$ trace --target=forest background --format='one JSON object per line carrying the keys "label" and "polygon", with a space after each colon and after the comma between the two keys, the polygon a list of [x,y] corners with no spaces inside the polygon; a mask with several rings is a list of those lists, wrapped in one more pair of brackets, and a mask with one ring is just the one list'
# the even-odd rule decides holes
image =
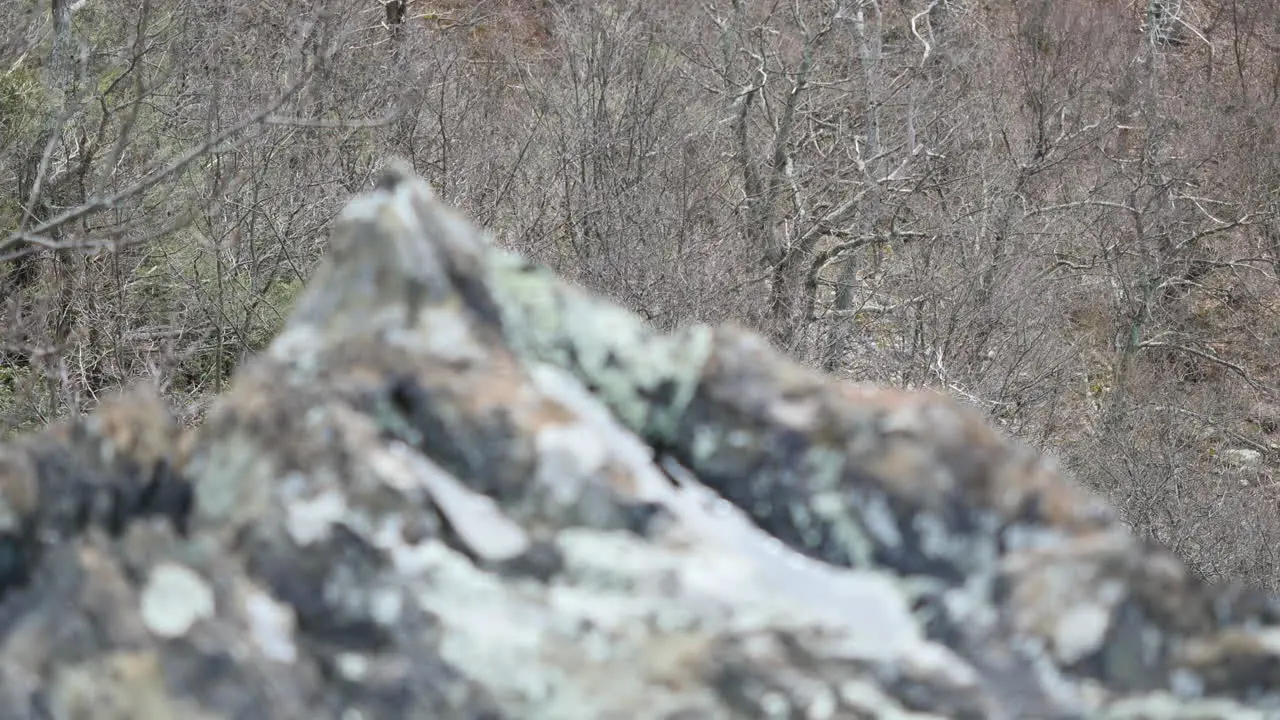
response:
{"label": "forest background", "polygon": [[1067,474],[1108,497],[1136,531],[1170,547],[1209,580],[1235,579],[1280,590],[1280,316],[1280,4],[1250,0],[410,0],[11,0],[0,5],[0,433],[13,434],[92,407],[104,393],[138,381],[155,381],[188,423],[195,423],[241,361],[269,343],[324,249],[330,221],[391,154],[407,158],[445,197],[491,231],[498,242],[622,303],[664,329],[690,322],[738,322],[759,330],[800,361],[854,381],[945,391],[1059,461]]}

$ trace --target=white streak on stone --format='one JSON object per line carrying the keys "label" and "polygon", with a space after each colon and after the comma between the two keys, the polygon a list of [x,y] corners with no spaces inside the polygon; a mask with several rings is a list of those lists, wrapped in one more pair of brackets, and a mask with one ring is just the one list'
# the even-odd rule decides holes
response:
{"label": "white streak on stone", "polygon": [[[691,594],[709,600],[703,611],[727,601],[725,588],[732,588],[732,600],[743,605],[748,594],[765,615],[788,615],[829,626],[854,628],[841,650],[852,657],[897,660],[912,657],[917,664],[947,672],[959,683],[975,681],[965,662],[923,638],[902,589],[883,573],[840,570],[798,554],[755,526],[742,511],[721,498],[676,463],[664,460],[664,468],[681,483],[678,489],[655,467],[651,450],[625,429],[596,398],[564,371],[548,365],[537,365],[531,370],[539,389],[572,409],[596,431],[597,442],[626,467],[635,483],[637,499],[662,503],[680,521],[666,544],[689,542],[681,562],[667,556],[664,567],[634,567],[622,570],[630,562],[660,562],[664,556],[643,552],[627,554],[621,546],[608,549],[609,565],[623,577],[657,577],[674,574]],[[590,545],[575,545],[572,531],[561,532],[562,545],[577,563],[601,552],[597,535]]]}
{"label": "white streak on stone", "polygon": [[530,546],[530,539],[521,526],[506,516],[492,498],[473,491],[441,468],[400,442],[393,442],[386,450],[373,450],[367,461],[389,485],[404,490],[416,485],[426,490],[450,522],[453,528],[470,549],[488,561],[500,561],[520,555]]}

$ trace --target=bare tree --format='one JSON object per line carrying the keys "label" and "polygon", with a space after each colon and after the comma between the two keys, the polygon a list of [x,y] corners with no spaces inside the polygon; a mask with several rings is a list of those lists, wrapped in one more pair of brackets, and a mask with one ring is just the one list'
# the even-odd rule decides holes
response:
{"label": "bare tree", "polygon": [[637,309],[658,326],[731,320],[755,326],[796,357],[832,372],[903,387],[936,387],[980,408],[1009,432],[1056,454],[1078,479],[1110,495],[1135,527],[1174,548],[1209,577],[1245,577],[1274,585],[1280,439],[1280,314],[1279,38],[1274,4],[1218,0],[1071,0],[977,3],[942,0],[716,0],[709,2],[470,0],[305,4],[290,14],[250,3],[94,0],[0,6],[0,236],[0,410],[13,426],[91,405],[98,391],[149,376],[190,409],[190,420],[241,359],[271,337],[319,254],[331,217],[350,194],[364,189],[387,154],[399,154],[507,245]]}

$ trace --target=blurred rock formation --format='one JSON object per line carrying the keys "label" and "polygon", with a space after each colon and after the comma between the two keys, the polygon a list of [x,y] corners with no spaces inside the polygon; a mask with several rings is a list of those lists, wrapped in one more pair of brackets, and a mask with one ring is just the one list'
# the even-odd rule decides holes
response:
{"label": "blurred rock formation", "polygon": [[1275,600],[1242,588],[1205,586],[1169,553],[1136,540],[1104,504],[1060,478],[1047,462],[944,397],[843,384],[788,360],[749,331],[696,325],[662,335],[628,312],[500,249],[408,170],[392,162],[376,189],[353,200],[333,229],[329,256],[269,350],[243,367],[200,427],[181,432],[158,397],[141,388],[104,403],[97,411],[0,448],[0,717],[11,719],[336,719],[691,720],[723,718],[1224,718],[1280,717],[1280,613]]}

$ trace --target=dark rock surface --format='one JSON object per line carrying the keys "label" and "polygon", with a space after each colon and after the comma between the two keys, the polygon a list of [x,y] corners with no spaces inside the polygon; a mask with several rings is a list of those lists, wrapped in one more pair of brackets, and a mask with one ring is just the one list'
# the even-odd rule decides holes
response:
{"label": "dark rock surface", "polygon": [[393,164],[375,191],[353,200],[333,231],[330,254],[269,351],[245,366],[199,428],[182,433],[158,398],[141,388],[106,402],[95,412],[0,448],[0,719],[433,718],[589,719],[834,718],[1280,718],[1280,605],[1242,588],[1205,586],[1169,553],[1136,541],[1100,501],[1067,483],[1043,460],[946,398],[843,384],[791,362],[748,331],[697,326],[658,334],[634,315],[494,246],[482,232],[439,202],[426,184]]}

